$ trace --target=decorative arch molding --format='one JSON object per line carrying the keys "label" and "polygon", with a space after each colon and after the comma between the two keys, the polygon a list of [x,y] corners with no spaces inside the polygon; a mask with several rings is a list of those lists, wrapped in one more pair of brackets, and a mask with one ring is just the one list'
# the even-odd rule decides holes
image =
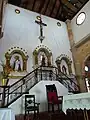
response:
{"label": "decorative arch molding", "polygon": [[[83,62],[82,68],[82,72],[84,78],[86,74],[85,70],[85,66],[88,66],[90,69],[90,52],[89,55],[88,53],[86,57],[85,55],[85,58]],[[89,77],[90,79],[90,71],[88,71],[88,73],[87,77]]]}
{"label": "decorative arch molding", "polygon": [[47,58],[48,66],[52,64],[52,53],[50,49],[46,46],[44,45],[39,45],[41,46],[37,46],[33,53],[34,58],[34,62],[36,62],[33,64],[38,65],[38,56],[40,52],[44,52]]}
{"label": "decorative arch molding", "polygon": [[85,73],[85,64],[89,57],[90,57],[90,53],[88,53],[88,55],[87,53],[85,57],[84,55],[84,60],[83,60],[81,68],[82,68],[82,74],[84,77]]}
{"label": "decorative arch molding", "polygon": [[88,53],[84,60],[84,64],[90,56],[90,52],[89,55]]}
{"label": "decorative arch molding", "polygon": [[20,55],[22,59],[23,66],[22,71],[26,71],[27,69],[27,63],[28,57],[27,53],[23,48],[17,47],[13,47],[11,48],[5,53],[6,63],[6,68],[8,73],[10,73],[12,70],[10,63],[10,61],[13,55],[16,54]]}
{"label": "decorative arch molding", "polygon": [[62,54],[56,58],[56,62],[57,66],[60,66],[62,60],[64,60],[66,63],[68,67],[69,74],[73,73],[72,72],[72,67],[71,69],[72,60],[69,58],[70,57],[64,54]]}

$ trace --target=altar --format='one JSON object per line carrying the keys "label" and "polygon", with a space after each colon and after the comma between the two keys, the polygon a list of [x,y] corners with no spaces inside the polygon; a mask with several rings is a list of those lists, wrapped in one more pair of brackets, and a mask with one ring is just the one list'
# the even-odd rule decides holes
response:
{"label": "altar", "polygon": [[90,110],[90,93],[82,93],[78,94],[68,95],[63,96],[63,105],[62,109],[65,114],[66,112],[66,110],[69,109],[80,109],[84,110],[85,109]]}
{"label": "altar", "polygon": [[13,111],[11,110],[13,109],[7,108],[0,108],[0,120],[15,120],[15,115]]}

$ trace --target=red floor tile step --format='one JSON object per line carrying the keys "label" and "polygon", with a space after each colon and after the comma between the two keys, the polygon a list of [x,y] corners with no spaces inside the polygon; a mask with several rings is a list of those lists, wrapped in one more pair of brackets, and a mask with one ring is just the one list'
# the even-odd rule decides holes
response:
{"label": "red floor tile step", "polygon": [[[39,113],[39,114],[38,118],[36,115],[36,118],[33,118],[33,115],[31,114],[26,117],[26,120],[66,120],[66,115],[62,112],[57,113],[53,113],[43,112],[44,113]],[[16,115],[16,119],[14,120],[24,120],[24,115],[20,114],[21,115]]]}

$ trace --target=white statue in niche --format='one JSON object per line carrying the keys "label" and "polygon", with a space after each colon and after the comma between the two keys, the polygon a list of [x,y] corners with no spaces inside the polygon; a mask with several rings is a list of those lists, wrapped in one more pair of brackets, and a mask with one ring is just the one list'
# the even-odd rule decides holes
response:
{"label": "white statue in niche", "polygon": [[68,65],[67,64],[65,60],[61,60],[61,66],[60,64],[61,68],[61,71],[65,74],[69,75]]}
{"label": "white statue in niche", "polygon": [[38,65],[47,66],[47,57],[45,53],[43,52],[39,52],[38,57]]}
{"label": "white statue in niche", "polygon": [[64,64],[62,67],[62,72],[65,74],[67,74],[67,69]]}
{"label": "white statue in niche", "polygon": [[22,59],[20,55],[18,54],[14,54],[11,59],[10,62],[11,67],[13,71],[17,71],[18,72],[22,71]]}
{"label": "white statue in niche", "polygon": [[16,71],[21,71],[21,62],[19,58],[19,56],[15,56],[15,60],[13,66],[13,70]]}

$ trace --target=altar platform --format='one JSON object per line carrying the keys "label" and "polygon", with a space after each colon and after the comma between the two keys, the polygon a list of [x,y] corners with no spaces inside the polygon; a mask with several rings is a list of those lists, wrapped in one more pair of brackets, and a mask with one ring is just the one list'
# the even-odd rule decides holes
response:
{"label": "altar platform", "polygon": [[13,109],[7,108],[0,108],[0,120],[15,120],[15,115],[13,111],[11,110]]}

